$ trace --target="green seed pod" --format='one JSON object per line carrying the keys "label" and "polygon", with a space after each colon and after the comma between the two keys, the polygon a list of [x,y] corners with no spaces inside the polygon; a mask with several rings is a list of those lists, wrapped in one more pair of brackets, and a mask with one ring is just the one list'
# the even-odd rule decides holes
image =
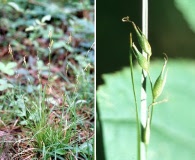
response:
{"label": "green seed pod", "polygon": [[153,99],[156,100],[161,94],[164,88],[165,82],[166,84],[167,70],[165,73],[165,68],[167,63],[167,59],[165,59],[165,63],[164,64],[161,72],[155,83],[153,87],[152,94],[153,92]]}
{"label": "green seed pod", "polygon": [[145,52],[147,53],[149,57],[152,55],[151,47],[147,39],[143,33],[141,31],[135,24],[132,20],[131,22],[133,25],[134,29],[135,29],[139,44],[144,51]]}
{"label": "green seed pod", "polygon": [[134,53],[137,60],[142,69],[145,69],[143,70],[148,71],[149,65],[149,63],[145,57],[139,52],[137,48],[134,44],[134,42],[132,46],[133,53]]}

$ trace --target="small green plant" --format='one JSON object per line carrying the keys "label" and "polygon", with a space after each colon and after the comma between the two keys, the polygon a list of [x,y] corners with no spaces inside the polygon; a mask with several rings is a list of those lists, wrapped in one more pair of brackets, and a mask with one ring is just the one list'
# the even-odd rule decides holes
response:
{"label": "small green plant", "polygon": [[[137,133],[137,144],[138,150],[137,148],[138,153],[137,158],[139,160],[147,159],[147,147],[149,143],[150,139],[151,126],[153,111],[153,109],[155,105],[163,102],[167,100],[158,101],[157,99],[161,94],[164,88],[166,81],[167,76],[167,72],[166,67],[168,59],[165,53],[165,61],[161,71],[158,77],[155,82],[155,83],[152,82],[149,69],[150,65],[150,58],[152,54],[151,46],[150,45],[146,37],[141,31],[135,24],[134,22],[129,20],[129,17],[125,17],[121,20],[124,22],[129,22],[132,24],[136,34],[140,48],[148,55],[146,56],[145,56],[140,52],[139,51],[134,43],[133,44],[132,37],[132,33],[130,33],[130,52],[129,50],[130,56],[130,65],[131,77],[133,89],[134,99],[136,109],[136,113]],[[139,65],[143,71],[141,72],[146,72],[150,85],[150,91],[152,96],[152,100],[150,104],[146,107],[147,111],[146,116],[147,116],[146,121],[146,127],[142,126],[141,121],[141,117],[140,117],[138,112],[139,112],[138,104],[136,95],[134,79],[133,70],[133,54],[136,59]],[[146,152],[145,156],[141,155],[142,154],[140,142],[143,142],[145,146]]]}

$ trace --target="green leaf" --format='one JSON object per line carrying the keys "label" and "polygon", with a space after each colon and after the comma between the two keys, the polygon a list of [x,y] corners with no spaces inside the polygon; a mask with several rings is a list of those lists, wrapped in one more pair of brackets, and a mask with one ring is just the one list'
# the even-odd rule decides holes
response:
{"label": "green leaf", "polygon": [[9,88],[13,88],[13,85],[10,84],[6,81],[8,80],[0,79],[0,91],[3,91]]}
{"label": "green leaf", "polygon": [[11,69],[17,66],[17,63],[13,62],[10,62],[5,66],[9,69]]}
{"label": "green leaf", "polygon": [[55,154],[56,153],[60,155],[65,155],[66,152],[65,149],[59,149],[55,150]]}
{"label": "green leaf", "polygon": [[91,140],[90,142],[86,142],[80,145],[79,148],[79,152],[82,152],[83,153],[92,155],[93,152],[93,148]]}
{"label": "green leaf", "polygon": [[55,42],[53,45],[53,49],[56,50],[54,49],[64,48],[71,52],[75,51],[74,50],[73,48],[64,41],[57,41],[59,42]]}
{"label": "green leaf", "polygon": [[[193,160],[195,156],[194,147],[195,149],[195,129],[194,125],[195,121],[194,114],[195,116],[195,104],[193,100],[195,93],[195,87],[194,83],[195,79],[194,61],[170,60],[167,67],[169,71],[166,84],[163,92],[160,98],[168,98],[168,102],[157,105],[154,110],[151,134],[151,138],[148,150],[148,160],[171,160],[175,159],[180,160],[186,159]],[[136,160],[136,131],[135,108],[133,101],[132,86],[131,87],[130,68],[126,68],[121,71],[111,74],[103,75],[103,79],[105,80],[105,84],[99,87],[97,93],[97,98],[103,129],[104,142],[106,155],[107,160]],[[158,75],[163,63],[162,61],[151,62],[151,78],[154,80]],[[135,67],[136,94],[138,95],[138,103],[140,100],[140,93],[141,71]],[[149,88],[149,81],[148,83],[148,90]],[[151,93],[147,96],[150,97]]]}
{"label": "green leaf", "polygon": [[45,16],[41,19],[42,24],[43,23],[47,22],[45,21],[50,21],[51,19],[51,15],[47,15]]}
{"label": "green leaf", "polygon": [[25,29],[26,32],[35,30],[37,28],[33,26],[30,26]]}
{"label": "green leaf", "polygon": [[17,65],[18,64],[14,62],[10,62],[5,65],[4,63],[0,62],[0,71],[7,74],[11,76],[14,75],[14,70]]}
{"label": "green leaf", "polygon": [[195,9],[194,11],[195,1],[193,0],[175,0],[175,4],[178,10],[182,13],[184,18],[188,24],[191,29],[195,32],[195,20],[194,22]]}
{"label": "green leaf", "polygon": [[16,101],[12,101],[10,104],[10,106],[13,106],[15,114],[20,117],[22,117],[26,116],[26,107],[24,97],[20,96],[17,96],[17,100]]}
{"label": "green leaf", "polygon": [[24,12],[22,8],[20,8],[18,4],[14,2],[9,2],[8,5],[15,9],[18,13],[19,12],[23,13]]}

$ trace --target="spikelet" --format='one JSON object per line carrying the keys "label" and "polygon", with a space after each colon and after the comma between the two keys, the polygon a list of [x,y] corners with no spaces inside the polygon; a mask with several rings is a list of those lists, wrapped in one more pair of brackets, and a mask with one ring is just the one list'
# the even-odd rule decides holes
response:
{"label": "spikelet", "polygon": [[167,62],[167,56],[165,59],[165,62],[163,66],[162,70],[160,74],[155,82],[154,86],[153,87],[152,94],[153,92],[153,99],[156,100],[161,94],[164,88],[165,82],[166,84],[167,71],[165,71],[166,66]]}
{"label": "spikelet", "polygon": [[151,47],[146,37],[139,28],[140,27],[137,27],[133,21],[130,21],[128,16],[123,18],[122,19],[123,22],[128,22],[132,23],[133,27],[134,27],[136,34],[136,35],[138,39],[139,44],[142,49],[143,51],[144,49],[144,52],[148,54],[148,56],[149,58],[152,54]]}
{"label": "spikelet", "polygon": [[139,28],[139,26],[138,28],[132,20],[131,22],[135,30],[138,40],[140,46],[144,51],[145,52],[147,53],[149,57],[152,55],[151,47],[146,37],[141,31]]}
{"label": "spikelet", "polygon": [[149,65],[149,63],[145,57],[141,54],[133,42],[132,48],[133,52],[134,53],[139,65],[140,65],[140,67],[146,71],[148,71]]}

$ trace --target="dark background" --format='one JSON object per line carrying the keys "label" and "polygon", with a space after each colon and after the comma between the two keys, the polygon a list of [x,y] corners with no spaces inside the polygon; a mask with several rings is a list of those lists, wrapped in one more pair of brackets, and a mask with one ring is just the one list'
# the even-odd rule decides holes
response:
{"label": "dark background", "polygon": [[[96,6],[97,11],[96,14],[96,39],[97,47],[96,45],[97,53],[97,85],[104,83],[100,76],[104,73],[112,72],[120,69],[124,66],[129,65],[128,53],[129,43],[129,33],[134,31],[131,25],[127,23],[123,23],[121,20],[123,17],[128,16],[141,28],[141,20],[142,0],[122,0],[118,1],[108,0],[106,1],[102,0],[98,0]],[[159,57],[163,57],[162,52],[167,53],[169,58],[195,58],[194,49],[195,51],[195,35],[189,28],[187,23],[178,9],[175,7],[174,0],[162,0],[164,1],[149,0],[149,41],[152,47],[153,54],[152,59]]]}

